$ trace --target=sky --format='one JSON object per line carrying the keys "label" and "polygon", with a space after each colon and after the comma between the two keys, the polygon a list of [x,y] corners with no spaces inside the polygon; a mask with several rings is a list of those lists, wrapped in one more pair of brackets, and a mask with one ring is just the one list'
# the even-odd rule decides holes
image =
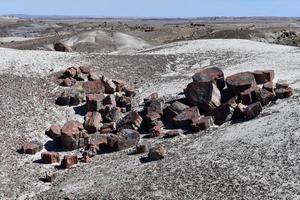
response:
{"label": "sky", "polygon": [[195,17],[218,16],[281,16],[296,17],[300,16],[300,0],[0,0],[0,15],[13,14],[46,15],[86,16],[113,17]]}

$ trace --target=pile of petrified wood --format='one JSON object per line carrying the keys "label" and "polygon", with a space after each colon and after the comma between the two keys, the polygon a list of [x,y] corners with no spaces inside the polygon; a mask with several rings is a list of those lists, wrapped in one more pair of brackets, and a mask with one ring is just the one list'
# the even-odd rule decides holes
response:
{"label": "pile of petrified wood", "polygon": [[[167,101],[163,98],[159,97],[158,93],[154,93],[145,98],[143,108],[132,106],[132,101],[136,93],[135,89],[125,81],[119,80],[110,80],[103,76],[98,76],[90,71],[88,67],[83,66],[78,68],[72,67],[67,69],[62,76],[61,86],[68,87],[75,87],[77,92],[64,92],[57,98],[56,103],[62,106],[84,105],[85,116],[83,124],[77,121],[69,121],[62,125],[54,123],[46,132],[47,136],[53,139],[56,144],[68,150],[82,149],[81,158],[74,154],[67,155],[61,161],[61,167],[66,168],[72,167],[79,161],[90,162],[92,157],[102,152],[123,150],[129,148],[134,148],[137,154],[148,152],[149,159],[155,160],[164,158],[166,151],[162,144],[151,148],[151,144],[144,139],[141,143],[141,134],[147,134],[151,137],[161,137],[170,138],[186,133],[194,133],[208,129],[212,124],[221,125],[226,122],[236,119],[240,121],[253,119],[262,112],[262,107],[277,99],[287,98],[293,95],[293,89],[286,84],[274,83],[274,70],[269,70],[238,73],[225,78],[223,72],[218,68],[214,67],[201,70],[192,77],[193,81],[187,85],[182,98]],[[59,154],[55,152],[43,152],[41,158],[44,163],[53,163],[60,162]],[[41,150],[41,145],[35,144],[25,144],[22,148],[22,152],[31,154]]]}

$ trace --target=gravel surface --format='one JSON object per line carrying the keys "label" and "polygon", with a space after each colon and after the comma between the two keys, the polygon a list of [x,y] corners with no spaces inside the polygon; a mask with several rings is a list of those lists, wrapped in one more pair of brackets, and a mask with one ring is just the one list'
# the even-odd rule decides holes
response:
{"label": "gravel surface", "polygon": [[[135,54],[122,55],[82,54],[30,51],[20,51],[0,48],[0,100],[1,104],[0,153],[0,199],[300,199],[300,183],[299,165],[300,157],[300,96],[300,52],[297,48],[240,40],[201,40],[175,43]],[[84,62],[93,65],[100,65],[94,69],[115,76],[124,76],[137,80],[136,84],[140,92],[137,98],[141,98],[152,91],[157,91],[161,94],[174,94],[180,92],[191,79],[191,75],[200,68],[215,66],[221,67],[227,75],[242,71],[258,69],[275,69],[276,79],[285,81],[291,84],[296,93],[292,98],[277,101],[274,105],[267,106],[257,119],[242,123],[225,124],[219,127],[213,127],[208,131],[171,139],[156,138],[153,142],[166,144],[168,154],[164,160],[146,163],[141,162],[142,155],[127,155],[128,151],[99,155],[89,164],[80,164],[77,168],[68,170],[57,170],[52,166],[32,162],[39,158],[39,154],[32,156],[20,155],[16,151],[24,141],[38,140],[44,142],[50,141],[44,134],[44,130],[53,122],[63,123],[67,119],[75,118],[74,109],[54,106],[54,99],[62,90],[57,84],[57,72],[68,66]],[[53,184],[45,184],[39,180],[48,170],[57,172],[57,178]],[[150,65],[152,59],[152,69],[142,69]]]}

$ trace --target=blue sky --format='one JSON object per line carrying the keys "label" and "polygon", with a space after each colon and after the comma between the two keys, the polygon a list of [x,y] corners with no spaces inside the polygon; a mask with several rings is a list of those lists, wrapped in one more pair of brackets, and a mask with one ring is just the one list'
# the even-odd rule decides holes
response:
{"label": "blue sky", "polygon": [[97,16],[144,17],[191,17],[214,16],[300,16],[300,0],[1,0],[0,7],[0,14],[18,14],[49,15]]}

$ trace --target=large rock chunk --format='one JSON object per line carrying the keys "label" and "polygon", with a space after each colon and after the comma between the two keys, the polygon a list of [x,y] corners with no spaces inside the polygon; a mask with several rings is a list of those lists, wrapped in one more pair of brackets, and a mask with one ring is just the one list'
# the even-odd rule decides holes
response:
{"label": "large rock chunk", "polygon": [[20,150],[21,153],[28,154],[35,154],[40,151],[42,150],[43,146],[43,145],[37,142],[32,142],[34,143],[27,143],[23,144]]}
{"label": "large rock chunk", "polygon": [[200,71],[193,75],[193,77],[192,77],[194,82],[198,82],[211,83],[215,82],[218,88],[221,90],[225,87],[224,74],[221,69],[220,69],[216,67],[211,67],[213,68],[208,68]]}
{"label": "large rock chunk", "polygon": [[230,104],[222,104],[222,105],[213,110],[210,114],[211,115],[214,117],[214,123],[217,125],[221,125],[226,122],[230,121],[232,118],[234,113],[235,107]]}
{"label": "large rock chunk", "polygon": [[206,130],[212,126],[213,124],[213,117],[209,116],[204,116],[206,117],[202,117],[193,119],[193,124],[192,122],[191,128],[193,132],[197,132],[201,130]]}
{"label": "large rock chunk", "polygon": [[80,131],[83,130],[83,126],[80,122],[76,121],[69,121],[62,127],[61,132],[61,144],[65,149],[69,150],[73,150],[77,148],[78,148],[79,141],[80,137]]}
{"label": "large rock chunk", "polygon": [[174,126],[180,128],[189,126],[193,121],[193,119],[196,119],[201,117],[198,107],[191,107],[186,109],[182,112],[176,116],[174,117],[172,121]]}
{"label": "large rock chunk", "polygon": [[244,105],[249,105],[258,100],[260,91],[260,88],[255,86],[245,90],[246,91],[241,92],[240,95],[241,100]]}
{"label": "large rock chunk", "polygon": [[190,107],[178,101],[176,101],[174,102],[164,110],[164,118],[169,121],[172,121],[173,118],[184,111],[185,110],[189,108]]}
{"label": "large rock chunk", "polygon": [[143,119],[139,114],[137,111],[132,111],[126,115],[123,120],[124,126],[132,129],[137,130],[139,129],[143,121]]}
{"label": "large rock chunk", "polygon": [[98,111],[103,108],[103,99],[105,98],[103,94],[88,94],[86,97],[86,101],[87,111],[90,112],[94,112]]}
{"label": "large rock chunk", "polygon": [[263,106],[266,105],[274,99],[275,97],[274,93],[271,92],[265,89],[260,89],[259,92],[259,99],[261,103]]}
{"label": "large rock chunk", "polygon": [[43,163],[47,164],[58,163],[60,159],[59,157],[59,153],[57,152],[45,152],[41,154],[41,159]]}
{"label": "large rock chunk", "polygon": [[83,83],[83,88],[86,94],[98,94],[103,93],[105,92],[105,88],[102,81],[100,80],[96,80],[94,81],[88,81]]}
{"label": "large rock chunk", "polygon": [[134,147],[138,144],[140,139],[140,135],[139,132],[136,131],[131,129],[122,129],[121,132],[116,135],[112,134],[107,138],[107,144],[112,148],[115,150],[123,150],[129,148]]}
{"label": "large rock chunk", "polygon": [[148,155],[149,159],[154,160],[158,160],[162,159],[166,156],[167,152],[164,146],[165,145],[160,144],[162,145],[159,145],[150,149]]}
{"label": "large rock chunk", "polygon": [[256,81],[254,75],[250,72],[241,72],[243,73],[239,73],[229,76],[226,80],[227,86],[230,92],[236,95],[238,95],[245,90],[254,86],[256,86]]}
{"label": "large rock chunk", "polygon": [[262,106],[260,102],[255,102],[257,103],[254,103],[248,106],[247,107],[244,112],[244,116],[245,120],[249,120],[254,118],[259,115],[262,110]]}
{"label": "large rock chunk", "polygon": [[61,126],[57,124],[53,124],[53,126],[52,124],[48,130],[46,130],[45,134],[56,142],[59,142],[60,141],[61,133]]}
{"label": "large rock chunk", "polygon": [[257,70],[253,72],[253,74],[255,78],[257,84],[263,84],[268,82],[272,82],[274,78],[274,70]]}
{"label": "large rock chunk", "polygon": [[102,118],[101,114],[98,112],[88,112],[85,117],[84,126],[86,130],[90,133],[94,133],[99,130],[100,130],[100,129],[102,125],[101,121],[102,122],[103,121]]}
{"label": "large rock chunk", "polygon": [[106,78],[107,77],[102,76],[102,81],[105,89],[105,93],[108,94],[114,94],[116,91],[116,87],[115,83],[111,80]]}
{"label": "large rock chunk", "polygon": [[187,87],[184,92],[186,97],[190,104],[195,105],[193,106],[198,106],[201,111],[207,112],[212,110],[221,105],[221,95],[219,90],[215,84],[213,83],[191,82]]}
{"label": "large rock chunk", "polygon": [[154,100],[154,102],[153,100],[147,108],[147,113],[155,112],[161,115],[163,114],[164,107],[164,103],[160,100]]}

